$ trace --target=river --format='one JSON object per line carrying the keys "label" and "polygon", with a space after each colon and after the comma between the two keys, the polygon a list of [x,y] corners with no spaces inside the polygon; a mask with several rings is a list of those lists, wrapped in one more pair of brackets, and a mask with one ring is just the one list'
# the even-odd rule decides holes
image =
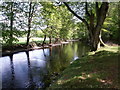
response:
{"label": "river", "polygon": [[89,48],[82,43],[80,42],[69,42],[71,43],[59,46],[49,48],[45,49],[34,50],[26,52],[21,52],[14,54],[10,56],[8,56],[0,57],[0,66],[1,64],[0,68],[2,71],[2,88],[44,88],[50,85],[49,81],[52,80],[49,78],[53,78],[55,75],[59,75],[60,71],[61,72],[75,60],[79,58],[79,59],[86,54],[89,50]]}

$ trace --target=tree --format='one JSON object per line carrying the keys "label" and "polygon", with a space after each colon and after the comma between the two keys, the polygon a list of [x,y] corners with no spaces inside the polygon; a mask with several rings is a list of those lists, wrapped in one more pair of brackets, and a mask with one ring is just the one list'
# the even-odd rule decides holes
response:
{"label": "tree", "polygon": [[10,35],[11,41],[10,39],[10,44],[12,44],[13,40],[12,41],[13,35],[13,19],[14,21],[13,16],[14,16],[13,9],[13,2],[10,2]]}
{"label": "tree", "polygon": [[115,2],[113,4],[113,2],[109,4],[109,10],[108,11],[106,20],[104,22],[102,30],[102,35],[103,39],[107,41],[111,41],[115,43],[119,43],[118,39],[119,41],[119,9],[118,11],[119,7],[118,9],[119,3]]}
{"label": "tree", "polygon": [[73,33],[72,36],[73,39],[78,39],[86,41],[88,40],[88,31],[87,31],[85,26],[84,23],[80,22],[76,22],[78,23],[74,24],[74,28],[72,32]]}
{"label": "tree", "polygon": [[106,16],[108,9],[108,2],[102,2],[100,5],[97,1],[95,4],[95,10],[96,10],[94,14],[94,10],[92,8],[90,9],[89,10],[88,5],[91,5],[87,2],[85,2],[84,6],[86,15],[87,16],[83,18],[73,11],[70,7],[66,2],[63,2],[70,12],[72,13],[86,25],[89,32],[90,42],[91,47],[91,51],[96,51],[98,47],[99,43],[101,39],[100,38],[101,29],[103,24],[106,17]]}
{"label": "tree", "polygon": [[31,27],[32,19],[33,18],[35,3],[33,6],[31,1],[30,3],[29,1],[29,5],[28,18],[28,27],[27,40],[26,44],[28,47],[30,38]]}
{"label": "tree", "polygon": [[63,5],[60,7],[55,5],[55,3],[49,2],[45,3],[41,3],[43,7],[42,10],[42,15],[44,20],[43,24],[44,23],[45,26],[46,24],[46,29],[42,30],[45,35],[45,36],[49,37],[50,41],[49,43],[51,43],[51,42],[54,37],[55,43],[57,42],[60,42],[62,40],[66,40],[68,37],[69,31],[73,28],[71,28],[73,23],[72,19],[73,15],[69,12],[65,6]]}
{"label": "tree", "polygon": [[16,26],[14,22],[18,21],[15,19],[19,18],[17,16],[17,14],[21,13],[21,9],[20,11],[19,6],[20,3],[12,2],[2,2],[1,6],[0,4],[0,8],[1,10],[0,11],[2,15],[1,16],[2,19],[0,24],[0,28],[2,31],[3,40],[4,40],[6,44],[12,45],[13,43],[13,41],[18,41],[16,37],[20,35],[20,34],[17,30]]}
{"label": "tree", "polygon": [[71,37],[67,36],[69,35],[70,31],[73,31],[74,25],[74,20],[72,19],[73,17],[74,16],[70,13],[69,12],[65,6],[63,5],[57,9],[57,12],[60,11],[59,13],[59,17],[58,17],[61,21],[61,28],[59,32],[60,36],[59,34],[60,37],[59,38],[64,41],[65,41]]}
{"label": "tree", "polygon": [[45,3],[41,3],[42,7],[43,5],[42,11],[42,15],[44,20],[43,24],[44,23],[45,26],[46,24],[46,29],[42,30],[45,35],[45,36],[49,37],[49,43],[52,43],[52,38],[58,38],[59,36],[59,31],[61,27],[61,21],[59,17],[59,13],[57,13],[57,11],[58,7],[54,6],[52,2],[47,2]]}

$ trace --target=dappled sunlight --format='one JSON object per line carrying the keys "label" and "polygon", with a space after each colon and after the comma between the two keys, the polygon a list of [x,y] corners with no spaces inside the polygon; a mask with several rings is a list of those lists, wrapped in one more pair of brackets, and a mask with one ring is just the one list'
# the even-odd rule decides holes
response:
{"label": "dappled sunlight", "polygon": [[[83,83],[84,81],[85,80],[89,78],[92,78],[92,74],[88,74],[82,73],[82,75],[72,77],[69,79],[65,79],[65,76],[64,78],[57,81],[57,84],[60,85],[67,83],[68,83],[75,80],[79,81],[80,84],[81,81],[81,79]],[[68,74],[68,76],[69,76],[69,75]]]}
{"label": "dappled sunlight", "polygon": [[62,84],[66,81],[60,80],[59,80],[58,79],[57,84]]}
{"label": "dappled sunlight", "polygon": [[107,84],[111,84],[112,86],[113,82],[109,80],[105,80],[103,79],[97,78],[97,82],[98,81],[105,84],[106,85]]}
{"label": "dappled sunlight", "polygon": [[107,47],[103,47],[99,48],[97,52],[100,51],[105,50],[105,51],[118,52],[120,47],[120,46],[113,46],[115,47],[111,46],[105,46]]}
{"label": "dappled sunlight", "polygon": [[[112,87],[113,83],[112,81],[107,79],[102,79],[98,77],[100,77],[99,73],[93,73],[87,74],[83,72],[82,75],[72,77],[68,79],[62,79],[62,78],[56,82],[58,83],[56,84],[64,86],[65,84],[65,87],[72,87],[69,85],[73,85],[73,88],[75,85],[75,88],[77,83],[78,86],[76,87],[87,87],[91,88],[98,87],[103,88],[108,86],[109,88],[110,84]],[[81,85],[85,84],[84,85],[84,86]]]}
{"label": "dappled sunlight", "polygon": [[118,53],[110,51],[102,50],[104,51],[95,52],[95,54],[88,56],[86,56],[81,59],[79,59],[75,61],[63,72],[62,76],[58,80],[55,85],[51,86],[54,87],[55,87],[56,84],[58,88],[59,87],[78,88],[119,88],[119,85],[117,81],[118,73],[118,69],[117,71],[118,66],[117,57],[118,57]]}
{"label": "dappled sunlight", "polygon": [[6,50],[6,52],[12,52],[10,50]]}

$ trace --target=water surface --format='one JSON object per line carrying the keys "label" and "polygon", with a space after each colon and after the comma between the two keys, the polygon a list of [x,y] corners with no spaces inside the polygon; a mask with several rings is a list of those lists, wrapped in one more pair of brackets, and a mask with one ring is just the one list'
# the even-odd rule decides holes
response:
{"label": "water surface", "polygon": [[79,58],[79,59],[89,51],[88,47],[83,44],[79,42],[71,42],[71,43],[64,45],[53,47],[45,49],[42,49],[25,52],[21,52],[16,54],[14,54],[10,56],[1,57],[0,60],[0,65],[2,65],[2,67],[0,67],[2,70],[2,87],[5,88],[27,88],[31,87],[42,88],[48,86],[46,82],[47,81],[48,81],[50,77],[48,79],[47,75],[51,75],[60,73],[62,71],[73,61]]}

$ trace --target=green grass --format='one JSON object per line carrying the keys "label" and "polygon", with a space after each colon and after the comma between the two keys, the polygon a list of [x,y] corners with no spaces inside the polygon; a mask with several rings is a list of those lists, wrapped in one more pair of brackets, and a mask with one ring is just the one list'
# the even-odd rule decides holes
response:
{"label": "green grass", "polygon": [[[43,38],[31,38],[30,41],[31,42],[35,41],[36,42],[42,42],[43,40]],[[26,43],[27,39],[26,41],[26,38],[18,38],[19,42],[16,43]],[[45,40],[48,41],[48,40],[49,39]]]}
{"label": "green grass", "polygon": [[119,69],[118,71],[118,57],[120,56],[120,52],[118,50],[119,47],[116,46],[112,47],[114,46],[110,47],[101,48],[97,51],[93,53],[93,52],[79,60],[79,59],[75,61],[66,69],[62,72],[58,80],[49,87],[48,89],[53,89],[68,88],[72,89],[79,88],[119,88],[120,90],[120,86],[118,82],[118,74],[120,71]]}
{"label": "green grass", "polygon": [[[13,42],[13,45],[17,45],[20,44],[18,45],[22,44],[26,44],[26,38],[18,38],[18,41],[17,42]],[[41,43],[42,45],[43,39],[41,38],[31,38],[30,41],[30,43],[33,42],[37,43],[35,44]],[[4,46],[8,46],[8,43],[7,45],[4,41],[2,44],[3,48]],[[44,42],[48,43],[50,41],[48,39]]]}

